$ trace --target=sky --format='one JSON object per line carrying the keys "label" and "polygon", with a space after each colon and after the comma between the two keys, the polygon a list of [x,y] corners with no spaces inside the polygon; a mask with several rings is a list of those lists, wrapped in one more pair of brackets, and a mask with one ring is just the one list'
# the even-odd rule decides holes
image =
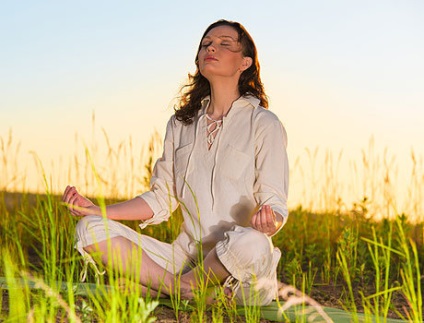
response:
{"label": "sky", "polygon": [[94,114],[96,127],[105,129],[111,141],[117,142],[130,136],[137,142],[145,143],[155,130],[163,135],[167,121],[172,114],[175,99],[188,74],[193,72],[196,49],[201,36],[208,25],[221,18],[239,21],[246,27],[256,42],[264,85],[270,100],[270,109],[277,114],[287,129],[289,141],[288,150],[292,165],[308,151],[330,151],[360,158],[361,152],[373,143],[377,150],[386,150],[395,157],[399,168],[403,170],[403,160],[409,160],[411,149],[419,156],[424,155],[424,59],[424,2],[420,0],[363,0],[237,1],[219,0],[211,2],[187,1],[28,1],[4,1],[0,4],[0,137],[4,140],[12,130],[14,140],[20,143],[20,160],[31,160],[29,151],[34,151],[45,165],[75,151],[75,136],[88,139],[92,135]]}

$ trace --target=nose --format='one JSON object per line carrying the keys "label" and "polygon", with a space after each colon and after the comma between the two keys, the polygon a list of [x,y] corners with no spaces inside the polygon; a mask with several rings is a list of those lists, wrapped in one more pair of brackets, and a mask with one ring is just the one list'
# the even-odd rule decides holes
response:
{"label": "nose", "polygon": [[215,52],[215,48],[211,43],[208,47],[207,45],[206,52]]}

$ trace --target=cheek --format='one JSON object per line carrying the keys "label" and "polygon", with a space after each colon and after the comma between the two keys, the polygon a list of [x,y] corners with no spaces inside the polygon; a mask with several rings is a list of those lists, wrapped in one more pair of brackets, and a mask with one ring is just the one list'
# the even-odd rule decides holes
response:
{"label": "cheek", "polygon": [[198,58],[197,67],[200,73],[204,76],[203,73],[204,69],[204,65],[205,65],[203,61],[199,55]]}
{"label": "cheek", "polygon": [[240,58],[236,57],[232,59],[231,58],[230,64],[236,69],[240,68],[240,67],[242,64],[242,60]]}
{"label": "cheek", "polygon": [[200,56],[204,56],[206,51],[202,48],[202,50],[201,48],[197,54],[197,57],[200,58]]}

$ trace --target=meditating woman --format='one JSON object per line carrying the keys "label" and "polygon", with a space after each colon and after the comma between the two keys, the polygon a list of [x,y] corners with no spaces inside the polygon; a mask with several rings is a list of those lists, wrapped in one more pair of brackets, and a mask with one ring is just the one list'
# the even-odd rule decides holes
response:
{"label": "meditating woman", "polygon": [[[82,216],[77,226],[77,248],[89,262],[92,255],[100,255],[101,261],[134,279],[153,295],[169,295],[179,292],[183,298],[191,299],[202,280],[208,286],[222,286],[225,295],[244,305],[266,305],[277,297],[277,265],[281,255],[279,249],[273,246],[271,239],[282,227],[288,216],[287,204],[288,182],[287,136],[284,128],[277,116],[268,110],[268,101],[260,77],[260,68],[255,45],[250,35],[240,23],[220,19],[208,27],[202,36],[195,59],[196,70],[182,90],[180,101],[167,125],[162,157],[157,160],[151,180],[150,190],[128,201],[107,206],[103,211],[71,186],[66,187],[63,198],[73,216]],[[136,232],[118,221],[123,220],[141,220],[141,228],[168,220],[177,206],[181,207],[184,221],[179,236],[170,244]]]}

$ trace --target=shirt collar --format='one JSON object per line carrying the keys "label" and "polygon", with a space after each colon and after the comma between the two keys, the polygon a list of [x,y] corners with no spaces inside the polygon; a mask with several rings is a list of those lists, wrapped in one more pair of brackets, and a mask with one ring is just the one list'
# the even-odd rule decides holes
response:
{"label": "shirt collar", "polygon": [[[260,106],[260,100],[256,97],[249,93],[248,93],[235,100],[230,111],[238,107],[245,107],[247,103],[251,105],[251,107],[255,109]],[[210,95],[204,97],[201,102],[201,108],[199,111],[198,116],[206,114],[207,107],[209,106],[210,100]]]}

